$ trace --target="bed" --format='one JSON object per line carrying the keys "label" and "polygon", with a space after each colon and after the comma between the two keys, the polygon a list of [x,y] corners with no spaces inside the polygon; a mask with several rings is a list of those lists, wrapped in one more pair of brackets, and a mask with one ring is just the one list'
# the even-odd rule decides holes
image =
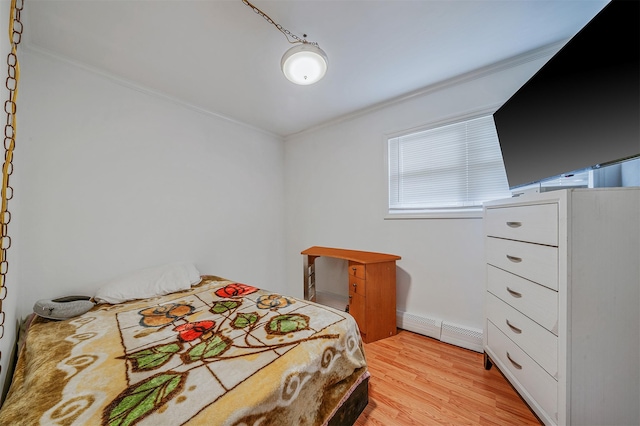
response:
{"label": "bed", "polygon": [[188,289],[140,300],[98,304],[82,315],[59,321],[32,315],[20,351],[10,390],[0,412],[0,424],[44,424],[125,426],[130,425],[352,425],[368,403],[368,373],[361,339],[355,320],[347,313],[308,301],[269,292],[253,286],[206,275]]}

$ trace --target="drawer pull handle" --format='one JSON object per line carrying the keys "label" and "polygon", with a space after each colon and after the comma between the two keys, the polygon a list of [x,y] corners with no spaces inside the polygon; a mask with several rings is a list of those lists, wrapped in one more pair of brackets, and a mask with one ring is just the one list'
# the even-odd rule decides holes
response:
{"label": "drawer pull handle", "polygon": [[353,288],[356,289],[357,287],[357,283],[352,283]]}
{"label": "drawer pull handle", "polygon": [[523,367],[518,363],[516,362],[511,358],[509,353],[507,351],[506,353],[507,357],[509,361],[513,364],[514,367],[520,370]]}
{"label": "drawer pull handle", "polygon": [[521,334],[522,332],[522,330],[512,325],[509,321],[510,320],[506,320],[506,324],[511,328],[511,330],[517,334]]}
{"label": "drawer pull handle", "polygon": [[515,263],[520,263],[522,260],[522,258],[513,256],[507,254],[506,256],[508,260],[509,260]]}
{"label": "drawer pull handle", "polygon": [[515,222],[509,221],[505,223],[510,227],[513,228],[518,228],[523,225],[522,224],[521,222]]}
{"label": "drawer pull handle", "polygon": [[522,296],[522,294],[513,290],[508,287],[506,287],[506,289],[510,295],[516,298],[521,298]]}

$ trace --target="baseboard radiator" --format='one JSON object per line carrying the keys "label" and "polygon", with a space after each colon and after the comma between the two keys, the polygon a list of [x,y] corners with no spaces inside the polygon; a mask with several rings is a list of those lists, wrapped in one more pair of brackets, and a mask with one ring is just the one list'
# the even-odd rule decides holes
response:
{"label": "baseboard radiator", "polygon": [[482,330],[473,329],[454,324],[438,319],[413,315],[405,312],[396,311],[397,327],[406,330],[427,336],[454,345],[478,352],[483,352],[483,337]]}
{"label": "baseboard radiator", "polygon": [[[415,315],[404,312],[396,311],[396,315],[397,327],[436,339],[451,344],[482,353],[483,351],[483,339],[482,330],[472,329],[437,319]],[[317,291],[316,294],[317,302],[334,308],[340,310],[344,310],[348,303],[348,297],[329,292]]]}

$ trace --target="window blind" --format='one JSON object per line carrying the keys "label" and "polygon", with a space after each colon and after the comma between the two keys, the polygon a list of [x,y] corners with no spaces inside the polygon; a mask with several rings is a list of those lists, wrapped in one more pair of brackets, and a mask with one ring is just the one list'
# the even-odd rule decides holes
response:
{"label": "window blind", "polygon": [[487,200],[511,197],[509,189],[494,121],[491,115],[388,139],[389,179],[389,213],[398,213],[410,211],[421,211],[476,208]]}

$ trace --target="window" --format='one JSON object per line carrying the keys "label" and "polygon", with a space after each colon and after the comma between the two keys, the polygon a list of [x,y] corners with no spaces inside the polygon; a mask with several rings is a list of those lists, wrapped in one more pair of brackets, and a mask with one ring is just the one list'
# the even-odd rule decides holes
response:
{"label": "window", "polygon": [[489,115],[395,137],[388,139],[388,159],[389,213],[424,213],[452,211],[478,210],[485,201],[502,198],[507,198],[511,196],[509,189],[493,117]]}

